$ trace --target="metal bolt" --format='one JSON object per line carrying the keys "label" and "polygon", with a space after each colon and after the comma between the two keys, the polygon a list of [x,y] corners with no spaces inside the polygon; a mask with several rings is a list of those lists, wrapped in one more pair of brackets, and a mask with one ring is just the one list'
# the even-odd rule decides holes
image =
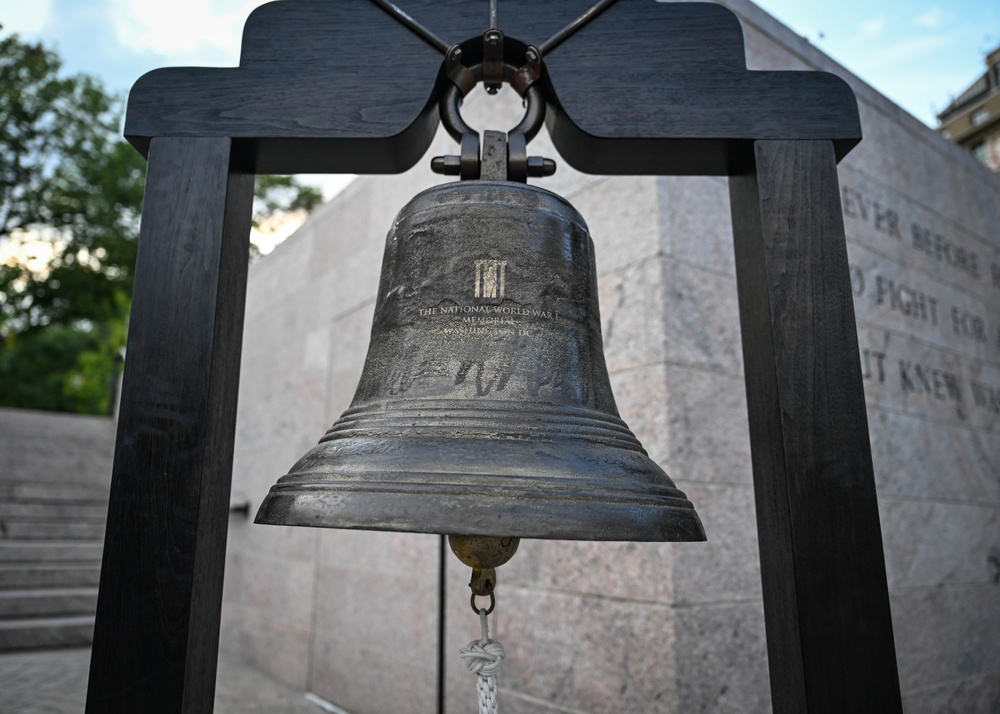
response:
{"label": "metal bolt", "polygon": [[536,64],[541,60],[539,54],[535,48],[528,48],[526,52],[526,58],[529,63]]}
{"label": "metal bolt", "polygon": [[554,160],[537,156],[529,156],[527,159],[527,175],[533,177],[547,177],[553,175],[556,171],[557,166]]}
{"label": "metal bolt", "polygon": [[489,44],[494,45],[498,44],[500,40],[500,34],[495,32],[491,32],[486,35],[486,40]]}
{"label": "metal bolt", "polygon": [[451,51],[450,58],[453,61],[458,61],[462,55],[462,51],[460,47],[456,47]]}

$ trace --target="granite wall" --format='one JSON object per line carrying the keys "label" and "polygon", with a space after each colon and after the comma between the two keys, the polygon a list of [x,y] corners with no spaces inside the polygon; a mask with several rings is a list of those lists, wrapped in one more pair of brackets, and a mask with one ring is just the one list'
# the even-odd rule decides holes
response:
{"label": "granite wall", "polygon": [[[770,706],[727,184],[723,178],[585,177],[562,164],[556,176],[536,183],[568,198],[588,221],[596,246],[606,356],[620,412],[648,450],[696,504],[710,538],[704,545],[524,541],[516,557],[501,569],[496,622],[508,652],[500,684],[505,713],[767,712]],[[727,2],[742,20],[751,69],[821,69],[841,74],[857,92],[866,139],[839,167],[904,706],[908,713],[1000,711],[1000,232],[1000,179],[747,1]],[[260,526],[234,519],[230,528],[222,644],[283,681],[315,692],[353,713],[435,711],[439,543],[436,536],[329,531]],[[401,177],[364,177],[318,211],[298,233],[251,269],[233,488],[257,505],[272,483],[313,444],[351,400],[366,350],[385,234],[396,211],[418,190],[440,182],[425,162]],[[468,604],[467,569],[447,556],[447,710],[471,711],[475,688],[456,651],[479,632]],[[558,158],[542,135],[531,151]],[[432,154],[453,152],[447,137],[440,137]]]}

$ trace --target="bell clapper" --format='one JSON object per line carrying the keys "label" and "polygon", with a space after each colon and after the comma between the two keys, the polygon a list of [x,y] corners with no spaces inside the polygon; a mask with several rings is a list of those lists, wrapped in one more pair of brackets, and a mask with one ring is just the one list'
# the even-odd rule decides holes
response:
{"label": "bell clapper", "polygon": [[[478,640],[474,640],[460,651],[460,656],[472,673],[478,675],[477,689],[480,714],[494,714],[497,710],[496,686],[495,677],[505,653],[502,644],[489,638],[487,616],[493,612],[496,604],[495,590],[497,577],[496,568],[506,563],[515,553],[519,544],[519,538],[512,537],[448,535],[449,547],[461,561],[472,568],[472,576],[469,584],[472,592],[470,601],[472,609],[480,618],[482,637]],[[476,597],[489,597],[489,607],[479,608],[476,603]]]}
{"label": "bell clapper", "polygon": [[493,596],[492,592],[497,582],[496,568],[506,563],[514,555],[519,545],[519,538],[513,537],[449,535],[448,540],[452,552],[465,564],[473,568],[472,577],[469,584],[473,595],[472,606],[474,611],[478,612],[475,603],[475,596]]}

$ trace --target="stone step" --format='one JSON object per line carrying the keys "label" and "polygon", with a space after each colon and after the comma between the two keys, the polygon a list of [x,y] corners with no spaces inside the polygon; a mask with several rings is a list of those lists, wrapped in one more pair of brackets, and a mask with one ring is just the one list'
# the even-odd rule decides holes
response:
{"label": "stone step", "polygon": [[98,540],[103,539],[105,532],[105,523],[95,521],[39,520],[15,520],[10,519],[0,521],[0,539],[53,540]]}
{"label": "stone step", "polygon": [[40,618],[24,618],[5,620],[0,620],[0,651],[35,649],[47,649],[88,645],[92,643],[94,626],[94,615],[84,616]]}
{"label": "stone step", "polygon": [[103,549],[103,543],[99,541],[62,541],[0,540],[0,563],[13,563],[17,562],[28,563],[55,562],[79,563],[92,562],[99,563],[102,557]]}
{"label": "stone step", "polygon": [[100,577],[100,563],[81,564],[77,563],[0,563],[0,591],[11,589],[25,589],[55,587],[75,587],[98,586]]}
{"label": "stone step", "polygon": [[26,502],[0,501],[0,520],[6,521],[11,520],[41,518],[63,518],[75,521],[98,521],[103,522],[107,516],[107,506],[103,504],[70,502],[26,503]]}
{"label": "stone step", "polygon": [[0,618],[4,619],[42,617],[93,615],[96,611],[98,589],[94,587],[86,588],[60,588],[17,590],[0,590]]}
{"label": "stone step", "polygon": [[107,486],[102,484],[96,485],[61,483],[21,482],[0,482],[0,501],[11,502],[83,502],[107,505],[109,497],[109,490]]}

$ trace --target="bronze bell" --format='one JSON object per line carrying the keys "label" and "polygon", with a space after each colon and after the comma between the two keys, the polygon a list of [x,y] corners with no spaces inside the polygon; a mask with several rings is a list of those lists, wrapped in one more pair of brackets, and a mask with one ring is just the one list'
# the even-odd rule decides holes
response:
{"label": "bronze bell", "polygon": [[368,355],[352,405],[313,448],[269,492],[256,516],[257,523],[433,533],[587,540],[704,541],[704,531],[692,505],[644,450],[617,413],[602,348],[593,244],[583,218],[564,198],[521,182],[471,180],[437,186],[414,197],[399,213],[388,235]]}

